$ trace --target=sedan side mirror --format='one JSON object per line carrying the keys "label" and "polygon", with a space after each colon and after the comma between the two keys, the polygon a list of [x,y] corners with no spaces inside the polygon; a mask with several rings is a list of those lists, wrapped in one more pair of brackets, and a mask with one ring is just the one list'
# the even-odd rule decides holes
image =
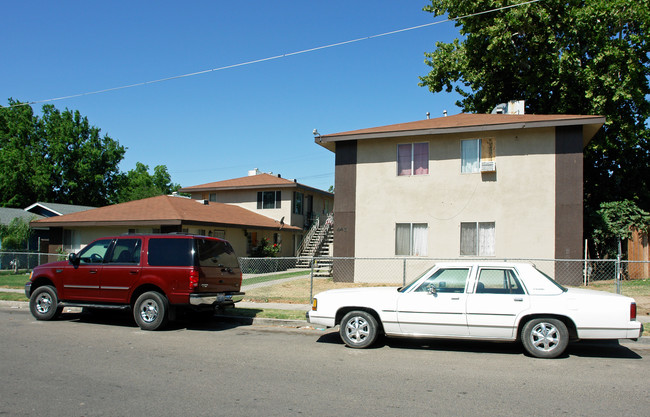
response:
{"label": "sedan side mirror", "polygon": [[433,295],[437,295],[437,291],[434,285],[432,284],[430,284],[427,289],[428,294]]}

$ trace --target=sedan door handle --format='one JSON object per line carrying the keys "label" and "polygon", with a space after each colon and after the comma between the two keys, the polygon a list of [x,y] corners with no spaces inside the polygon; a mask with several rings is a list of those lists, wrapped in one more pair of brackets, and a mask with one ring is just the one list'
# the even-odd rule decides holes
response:
{"label": "sedan door handle", "polygon": [[452,297],[451,300],[458,300],[461,298],[459,297]]}
{"label": "sedan door handle", "polygon": [[523,302],[523,298],[514,298],[514,301],[517,302]]}
{"label": "sedan door handle", "polygon": [[95,274],[99,271],[97,270],[89,270],[89,273],[91,274]]}

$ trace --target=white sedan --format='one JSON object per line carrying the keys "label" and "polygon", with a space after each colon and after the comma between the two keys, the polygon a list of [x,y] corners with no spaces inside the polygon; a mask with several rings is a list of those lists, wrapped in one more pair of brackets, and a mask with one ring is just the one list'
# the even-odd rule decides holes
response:
{"label": "white sedan", "polygon": [[354,348],[364,348],[373,344],[378,335],[435,338],[459,338],[506,341],[520,340],[527,352],[536,357],[553,358],[563,353],[570,340],[587,339],[638,339],[644,328],[636,319],[636,304],[634,299],[620,295],[593,290],[565,288],[530,264],[520,263],[455,262],[436,265],[406,287],[355,288],[323,291],[314,297],[312,309],[306,314],[310,323],[332,327],[340,324],[340,335],[345,344]]}

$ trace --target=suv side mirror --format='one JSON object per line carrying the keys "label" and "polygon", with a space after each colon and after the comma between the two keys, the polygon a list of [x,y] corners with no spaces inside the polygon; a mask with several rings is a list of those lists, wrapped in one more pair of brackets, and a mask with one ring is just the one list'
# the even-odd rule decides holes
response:
{"label": "suv side mirror", "polygon": [[79,264],[80,258],[74,253],[70,253],[68,257],[69,262],[73,265],[76,266]]}

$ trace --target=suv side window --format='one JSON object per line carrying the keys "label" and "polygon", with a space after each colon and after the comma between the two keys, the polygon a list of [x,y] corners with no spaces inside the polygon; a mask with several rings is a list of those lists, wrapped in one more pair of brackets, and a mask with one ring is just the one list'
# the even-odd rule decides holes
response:
{"label": "suv side window", "polygon": [[107,251],[112,241],[111,239],[102,239],[104,240],[99,240],[92,243],[79,252],[79,256],[80,264],[94,264],[103,263]]}
{"label": "suv side window", "polygon": [[116,242],[109,260],[108,261],[109,263],[134,264],[139,264],[140,260],[141,243],[141,239],[125,238],[119,238]]}
{"label": "suv side window", "polygon": [[148,248],[148,264],[152,266],[193,266],[193,239],[167,238],[150,238]]}
{"label": "suv side window", "polygon": [[238,268],[239,266],[237,258],[232,247],[228,242],[204,239],[197,240],[199,265],[202,267]]}

